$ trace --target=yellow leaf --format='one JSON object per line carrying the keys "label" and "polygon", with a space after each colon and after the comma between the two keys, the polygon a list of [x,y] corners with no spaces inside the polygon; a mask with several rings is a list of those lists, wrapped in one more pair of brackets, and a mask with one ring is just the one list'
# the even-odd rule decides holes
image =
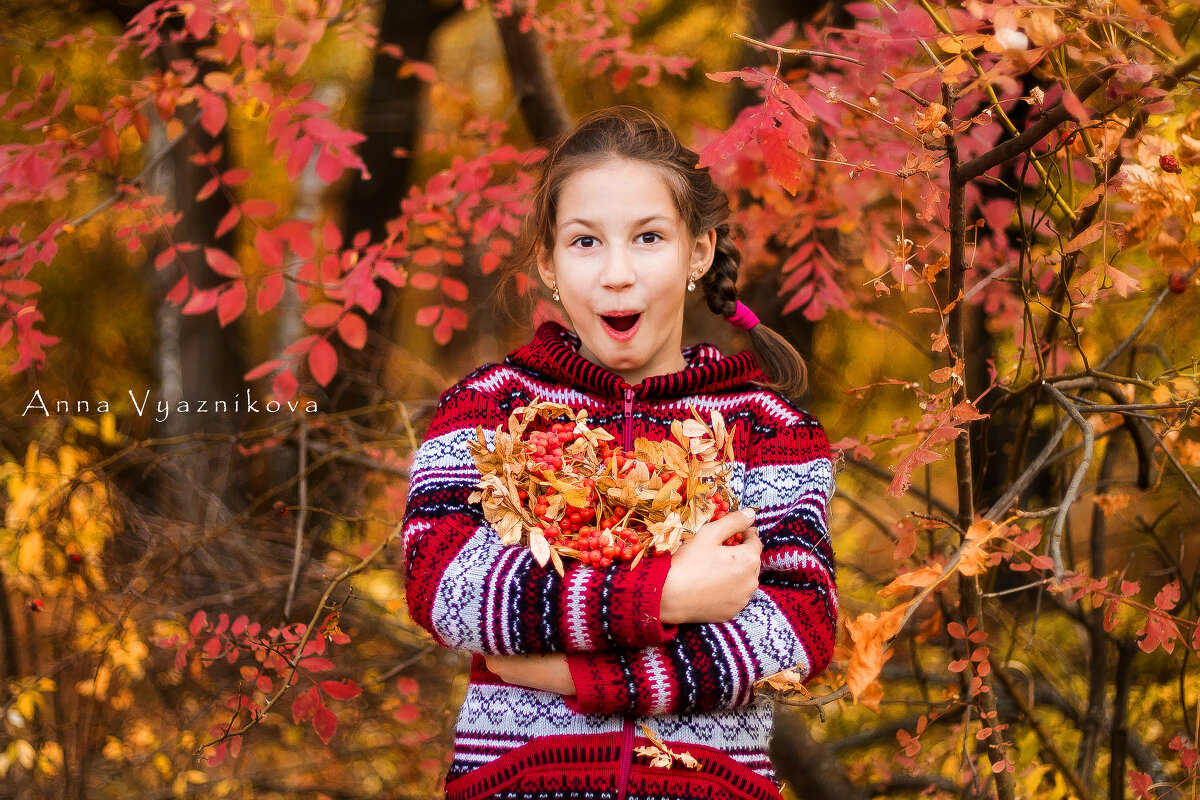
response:
{"label": "yellow leaf", "polygon": [[23,767],[28,770],[32,769],[35,762],[36,753],[33,747],[28,741],[21,739],[16,739],[10,747],[10,751],[15,750],[15,759]]}

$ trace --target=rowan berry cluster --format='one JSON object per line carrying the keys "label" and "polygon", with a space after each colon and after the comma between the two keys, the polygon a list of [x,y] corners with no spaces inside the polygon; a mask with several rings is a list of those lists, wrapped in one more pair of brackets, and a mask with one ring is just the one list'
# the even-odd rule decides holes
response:
{"label": "rowan berry cluster", "polygon": [[[695,418],[672,425],[672,439],[659,442],[637,439],[632,450],[617,446],[610,432],[587,426],[586,413],[554,402],[535,402],[510,414],[507,431],[499,427],[490,446],[480,426],[470,449],[482,476],[469,502],[481,502],[486,520],[496,527],[504,544],[527,544],[540,564],[552,563],[562,575],[564,557],[600,568],[627,562],[633,567],[650,552],[673,552],[707,521],[719,519],[737,507],[725,485],[732,448],[732,433],[714,411],[712,428],[693,410]],[[742,543],[744,535],[735,534],[725,541],[728,546]]]}

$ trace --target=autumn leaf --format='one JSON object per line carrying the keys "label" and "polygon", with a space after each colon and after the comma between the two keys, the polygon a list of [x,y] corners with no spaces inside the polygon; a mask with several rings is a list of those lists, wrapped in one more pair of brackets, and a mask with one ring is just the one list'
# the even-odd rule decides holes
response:
{"label": "autumn leaf", "polygon": [[897,606],[877,616],[869,611],[846,623],[846,628],[854,644],[846,676],[846,682],[852,697],[858,700],[880,673],[883,665],[890,656],[890,651],[885,652],[886,645],[899,630],[911,601]]}

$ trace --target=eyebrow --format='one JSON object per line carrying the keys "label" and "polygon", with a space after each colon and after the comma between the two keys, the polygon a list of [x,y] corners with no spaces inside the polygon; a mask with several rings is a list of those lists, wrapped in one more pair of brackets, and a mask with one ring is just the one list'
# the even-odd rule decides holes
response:
{"label": "eyebrow", "polygon": [[[660,214],[656,214],[637,219],[632,223],[635,228],[656,220],[661,220],[665,222],[673,222],[670,218]],[[573,217],[563,221],[561,227],[565,227],[573,223],[581,224],[586,226],[595,225],[594,221],[576,217]]]}

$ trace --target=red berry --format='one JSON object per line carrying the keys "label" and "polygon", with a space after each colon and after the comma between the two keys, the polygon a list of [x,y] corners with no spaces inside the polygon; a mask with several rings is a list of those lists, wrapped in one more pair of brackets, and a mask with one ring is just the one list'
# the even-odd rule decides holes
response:
{"label": "red berry", "polygon": [[44,609],[44,602],[39,598],[33,598],[28,601],[28,606],[31,611],[40,612]]}
{"label": "red berry", "polygon": [[285,516],[287,512],[287,505],[281,500],[276,500],[273,505],[273,511],[278,516]]}
{"label": "red berry", "polygon": [[1180,271],[1173,271],[1169,277],[1168,283],[1168,287],[1171,292],[1177,294],[1182,294],[1187,288],[1187,279],[1185,274]]}
{"label": "red berry", "polygon": [[1159,161],[1162,172],[1178,174],[1182,172],[1180,164],[1177,158],[1172,155],[1161,155]]}
{"label": "red berry", "polygon": [[612,557],[602,557],[600,561],[600,566],[605,567],[609,567],[612,563]]}
{"label": "red berry", "polygon": [[627,546],[623,548],[622,555],[623,559],[627,561],[632,560],[634,553],[634,548],[631,546]]}

